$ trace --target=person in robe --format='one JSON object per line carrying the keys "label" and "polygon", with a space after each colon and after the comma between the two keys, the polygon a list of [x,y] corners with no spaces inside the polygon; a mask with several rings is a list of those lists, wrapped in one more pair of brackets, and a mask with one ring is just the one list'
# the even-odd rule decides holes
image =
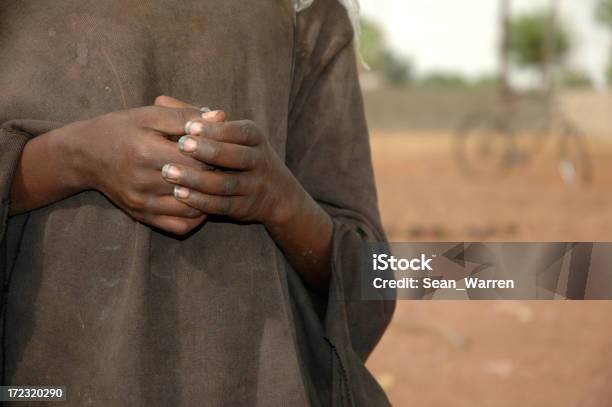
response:
{"label": "person in robe", "polygon": [[386,242],[380,221],[349,12],[338,0],[291,1],[125,0],[24,0],[0,4],[0,276],[3,280],[1,335],[2,385],[65,386],[68,406],[386,406],[387,397],[364,365],[392,318],[394,301],[361,301],[358,269],[365,242]]}

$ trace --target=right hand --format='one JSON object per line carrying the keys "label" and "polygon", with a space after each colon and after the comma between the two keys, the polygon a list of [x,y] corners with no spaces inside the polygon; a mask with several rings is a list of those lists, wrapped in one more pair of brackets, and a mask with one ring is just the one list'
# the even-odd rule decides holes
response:
{"label": "right hand", "polygon": [[[207,215],[176,200],[173,195],[173,186],[162,179],[161,170],[166,163],[178,163],[201,170],[202,163],[181,154],[176,145],[170,138],[183,135],[186,122],[193,120],[203,120],[200,111],[193,109],[183,109],[152,106],[115,112],[67,126],[64,130],[70,130],[65,140],[70,143],[82,186],[86,189],[96,189],[103,193],[115,204],[136,220],[171,233],[182,235],[188,233],[203,222]],[[222,119],[222,115],[209,115],[214,119]]]}

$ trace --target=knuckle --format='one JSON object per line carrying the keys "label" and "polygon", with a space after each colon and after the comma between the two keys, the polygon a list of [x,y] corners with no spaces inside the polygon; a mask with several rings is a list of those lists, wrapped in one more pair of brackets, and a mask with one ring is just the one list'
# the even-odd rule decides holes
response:
{"label": "knuckle", "polygon": [[245,168],[252,168],[255,164],[257,160],[256,154],[250,148],[246,148],[240,155],[239,162],[240,160],[240,165]]}
{"label": "knuckle", "polygon": [[146,201],[144,197],[140,194],[136,192],[131,192],[125,195],[125,203],[131,208],[135,210],[142,210],[144,209],[146,205]]}
{"label": "knuckle", "polygon": [[240,220],[244,220],[248,218],[249,208],[246,206],[237,206],[235,210],[233,215],[236,219]]}
{"label": "knuckle", "polygon": [[236,177],[228,177],[223,181],[222,186],[222,191],[224,195],[231,195],[235,194],[239,186],[240,180]]}
{"label": "knuckle", "polygon": [[185,108],[180,108],[182,109],[177,109],[177,111],[180,116],[183,123],[185,123],[193,119],[192,115],[190,110]]}
{"label": "knuckle", "polygon": [[188,233],[192,230],[192,225],[189,223],[185,221],[178,221],[174,227],[174,233],[178,235],[184,235]]}
{"label": "knuckle", "polygon": [[222,154],[222,148],[218,144],[209,142],[210,141],[198,142],[198,150],[200,150],[202,156],[206,157],[211,160],[217,160]]}
{"label": "knuckle", "polygon": [[207,212],[210,211],[211,207],[211,203],[209,199],[204,195],[200,195],[192,198],[194,206],[196,206],[199,210],[203,212]]}
{"label": "knuckle", "polygon": [[140,126],[146,128],[154,126],[158,117],[162,117],[167,108],[159,106],[147,106],[149,107],[138,108],[132,111],[136,112],[137,121]]}
{"label": "knuckle", "polygon": [[199,210],[194,208],[189,208],[191,209],[187,210],[186,217],[193,219],[200,217],[203,213]]}
{"label": "knuckle", "polygon": [[266,159],[262,160],[263,162],[261,165],[261,171],[265,174],[269,173],[273,170],[274,166],[274,165],[270,160],[268,156]]}
{"label": "knuckle", "polygon": [[128,213],[130,217],[137,221],[144,223],[155,224],[154,220],[152,218],[149,214],[142,212],[128,210]]}
{"label": "knuckle", "polygon": [[154,105],[161,105],[165,104],[168,98],[164,95],[159,95],[161,96],[157,96],[154,101]]}
{"label": "knuckle", "polygon": [[241,121],[240,128],[241,134],[245,143],[254,143],[259,141],[261,137],[260,132],[257,126],[253,121],[249,120]]}
{"label": "knuckle", "polygon": [[169,127],[183,127],[186,122],[183,117],[183,115],[180,109],[165,107],[158,107],[160,120],[164,123]]}
{"label": "knuckle", "polygon": [[146,182],[136,175],[132,175],[131,188],[136,194],[140,194],[144,193],[147,189],[147,185],[148,186]]}
{"label": "knuckle", "polygon": [[184,125],[187,121],[184,116],[183,111],[182,109],[169,109],[172,115],[172,120],[176,123],[177,127],[181,125]]}
{"label": "knuckle", "polygon": [[136,162],[141,164],[147,161],[148,160],[150,155],[149,148],[142,143],[134,143],[132,146],[131,152],[132,160]]}
{"label": "knuckle", "polygon": [[227,215],[231,214],[233,211],[233,200],[231,199],[222,199],[219,205],[220,207],[219,209],[222,214]]}
{"label": "knuckle", "polygon": [[256,205],[258,200],[255,196],[250,196],[243,200],[240,205],[236,206],[236,217],[241,220],[252,220],[253,214],[257,212]]}
{"label": "knuckle", "polygon": [[261,179],[257,179],[255,182],[253,188],[255,197],[256,196],[263,196],[265,193],[265,186]]}

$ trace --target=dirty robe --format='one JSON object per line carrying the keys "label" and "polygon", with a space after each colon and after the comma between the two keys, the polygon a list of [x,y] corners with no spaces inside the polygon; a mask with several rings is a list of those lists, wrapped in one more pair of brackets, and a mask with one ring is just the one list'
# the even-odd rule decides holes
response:
{"label": "dirty robe", "polygon": [[[364,241],[384,241],[379,216],[350,22],[344,9],[337,0],[318,0],[296,15],[291,1],[195,0],[22,0],[0,2],[0,276],[2,280],[2,385],[66,386],[69,406],[382,406],[388,403],[384,393],[363,365],[390,321],[394,302],[359,301],[358,265],[360,246]],[[194,234],[181,238],[166,234],[134,221],[97,191],[87,191],[22,215],[8,217],[10,188],[21,152],[30,139],[60,126],[118,110],[149,105],[162,93],[197,105],[226,110],[229,119],[254,119],[301,184],[333,218],[333,274],[326,299],[310,292],[261,224],[241,224],[226,218],[210,218]]]}

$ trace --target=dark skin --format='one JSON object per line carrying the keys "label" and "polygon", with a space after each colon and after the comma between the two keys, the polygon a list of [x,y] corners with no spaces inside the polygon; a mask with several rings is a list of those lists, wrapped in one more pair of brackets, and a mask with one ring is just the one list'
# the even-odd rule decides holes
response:
{"label": "dark skin", "polygon": [[[276,153],[263,133],[250,121],[225,121],[225,113],[218,111],[203,115],[196,109],[174,98],[160,96],[154,106],[116,112],[72,124],[32,139],[25,147],[11,191],[10,215],[29,211],[57,201],[85,190],[97,190],[103,193],[116,205],[137,221],[179,235],[187,234],[202,223],[208,214],[223,215],[236,220],[261,223],[308,285],[323,296],[327,292],[331,269],[332,219],[303,188]],[[172,140],[184,134],[185,124],[192,121],[189,132],[178,144]],[[223,171],[212,171],[209,166],[223,167]]]}
{"label": "dark skin", "polygon": [[88,120],[74,123],[35,138],[26,144],[12,187],[10,215],[25,212],[57,201],[84,190],[95,189],[103,193],[116,205],[136,220],[172,233],[183,234],[198,226],[205,218],[204,214],[172,198],[172,189],[160,179],[159,172],[165,161],[170,158],[180,159],[185,166],[200,166],[201,164],[176,152],[176,143],[169,140],[168,136],[184,134],[184,120],[200,119],[200,113],[193,109],[175,109],[158,106],[151,106],[111,113]]}

